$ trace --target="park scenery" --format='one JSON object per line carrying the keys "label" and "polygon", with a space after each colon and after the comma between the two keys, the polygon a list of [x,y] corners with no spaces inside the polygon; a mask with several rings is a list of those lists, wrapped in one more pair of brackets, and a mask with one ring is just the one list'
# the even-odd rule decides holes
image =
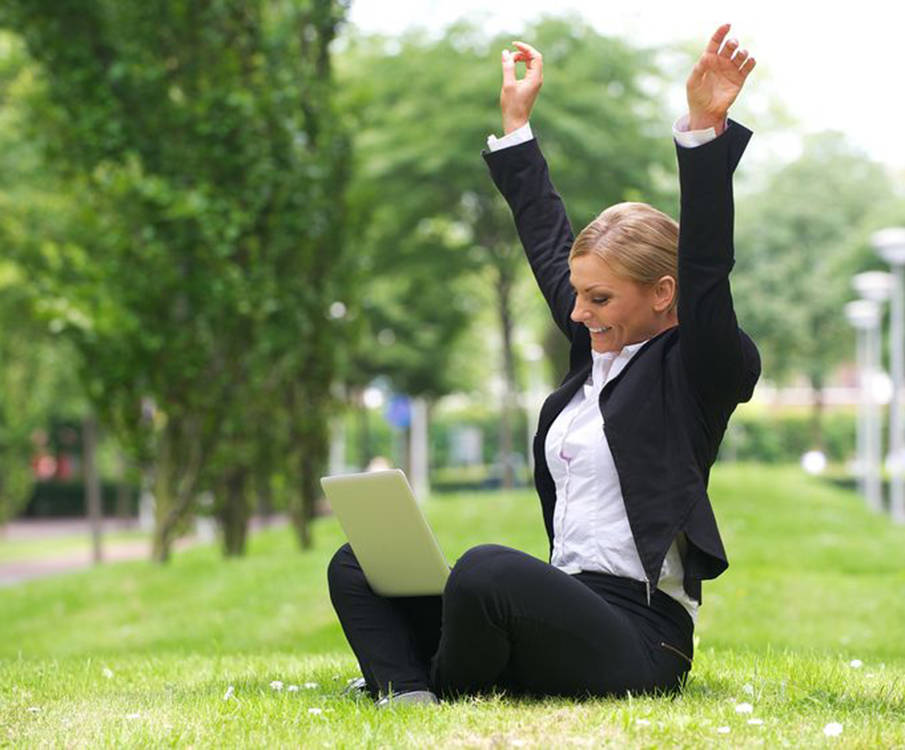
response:
{"label": "park scenery", "polygon": [[549,563],[550,551],[534,477],[539,411],[569,370],[570,349],[535,284],[510,212],[480,156],[491,134],[500,137],[500,51],[522,38],[543,52],[544,87],[529,121],[576,232],[610,204],[641,200],[678,219],[679,184],[672,124],[683,114],[686,79],[716,23],[702,17],[699,33],[653,44],[575,14],[512,13],[500,24],[472,20],[379,27],[345,0],[146,0],[4,0],[0,5],[0,675],[0,747],[794,747],[905,748],[905,160],[864,147],[857,133],[803,126],[794,100],[783,97],[783,68],[761,56],[730,116],[755,132],[735,179],[733,302],[739,324],[757,345],[763,369],[752,398],[733,412],[709,477],[708,492],[731,566],[717,580],[706,580],[694,632],[694,665],[679,693],[531,698],[497,689],[428,705],[376,702],[349,686],[362,675],[331,602],[326,569],[346,537],[321,489],[321,476],[402,468],[450,566],[476,544],[505,544]]}

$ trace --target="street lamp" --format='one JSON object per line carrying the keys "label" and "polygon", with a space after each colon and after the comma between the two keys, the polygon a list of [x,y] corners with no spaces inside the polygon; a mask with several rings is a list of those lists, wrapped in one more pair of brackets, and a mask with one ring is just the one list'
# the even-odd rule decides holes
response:
{"label": "street lamp", "polygon": [[879,357],[880,302],[873,300],[862,299],[848,303],[845,307],[846,318],[856,330],[859,391],[859,405],[856,437],[857,453],[856,465],[860,491],[871,510],[882,511],[882,492],[879,471],[881,455],[881,426],[878,418],[873,388]]}
{"label": "street lamp", "polygon": [[894,522],[905,523],[905,476],[902,471],[905,466],[905,416],[903,412],[905,397],[902,390],[905,383],[905,227],[896,227],[880,230],[872,235],[871,243],[879,256],[891,266],[895,280],[891,302],[891,367],[893,383],[893,391],[890,406],[890,436],[887,463],[891,478],[890,511]]}

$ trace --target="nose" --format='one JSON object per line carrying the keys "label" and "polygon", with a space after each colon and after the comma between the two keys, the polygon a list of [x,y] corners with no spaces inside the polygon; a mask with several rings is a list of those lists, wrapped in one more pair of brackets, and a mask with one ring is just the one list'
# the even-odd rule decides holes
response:
{"label": "nose", "polygon": [[589,315],[588,310],[580,305],[579,297],[576,297],[570,317],[574,322],[579,323],[587,319]]}

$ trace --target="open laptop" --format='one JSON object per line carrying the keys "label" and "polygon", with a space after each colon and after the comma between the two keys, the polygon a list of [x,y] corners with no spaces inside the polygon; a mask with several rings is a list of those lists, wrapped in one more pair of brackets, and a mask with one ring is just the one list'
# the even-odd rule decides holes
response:
{"label": "open laptop", "polygon": [[442,594],[450,570],[436,539],[419,506],[403,471],[394,469],[364,473],[321,477],[321,485],[331,506],[343,529],[369,583],[375,592],[384,596],[421,596]]}

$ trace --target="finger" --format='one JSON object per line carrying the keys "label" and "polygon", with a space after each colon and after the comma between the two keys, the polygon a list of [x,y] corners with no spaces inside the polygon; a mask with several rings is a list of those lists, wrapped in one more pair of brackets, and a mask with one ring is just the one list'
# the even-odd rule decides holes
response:
{"label": "finger", "polygon": [[709,41],[706,50],[707,53],[717,53],[723,40],[731,27],[731,24],[727,23],[720,26],[715,32]]}
{"label": "finger", "polygon": [[516,80],[515,71],[515,63],[512,54],[509,50],[504,49],[501,54],[502,64],[503,86],[514,85]]}
{"label": "finger", "polygon": [[740,73],[746,76],[753,70],[756,64],[755,58],[749,56],[743,65],[739,69]]}
{"label": "finger", "polygon": [[743,66],[747,59],[749,54],[747,49],[738,49],[732,59],[733,64],[735,64],[739,69]]}
{"label": "finger", "polygon": [[519,49],[520,53],[526,56],[525,60],[527,67],[530,72],[536,72],[539,76],[542,72],[543,66],[543,56],[539,51],[529,44],[519,41],[514,41],[513,45]]}
{"label": "finger", "polygon": [[733,54],[737,48],[739,43],[738,40],[733,38],[726,41],[719,53],[720,56],[727,59],[731,59]]}

